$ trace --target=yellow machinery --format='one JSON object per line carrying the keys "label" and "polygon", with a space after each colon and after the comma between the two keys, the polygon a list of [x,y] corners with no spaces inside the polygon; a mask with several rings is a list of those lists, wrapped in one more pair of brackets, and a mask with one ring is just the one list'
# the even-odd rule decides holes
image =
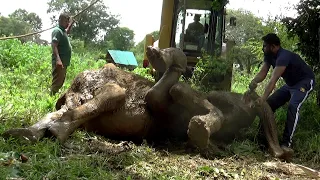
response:
{"label": "yellow machinery", "polygon": [[[201,57],[204,50],[207,54],[212,55],[220,56],[223,52],[222,47],[224,40],[225,18],[226,13],[224,7],[218,10],[213,10],[212,5],[212,0],[163,0],[162,11],[159,40],[157,45],[160,49],[171,47],[181,48],[188,58],[188,67],[194,67]],[[227,75],[221,83],[225,84],[223,90],[230,90],[231,86],[231,75]],[[154,38],[149,34],[146,36],[145,47],[154,45]],[[144,59],[144,68],[149,65],[145,52]]]}

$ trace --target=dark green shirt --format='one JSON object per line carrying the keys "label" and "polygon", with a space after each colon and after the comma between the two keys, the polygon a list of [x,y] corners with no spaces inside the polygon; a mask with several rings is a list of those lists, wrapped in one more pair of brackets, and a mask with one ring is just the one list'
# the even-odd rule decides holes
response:
{"label": "dark green shirt", "polygon": [[[64,66],[68,66],[70,65],[71,53],[72,48],[67,34],[65,29],[63,27],[59,26],[58,26],[54,28],[52,34],[52,43],[54,42],[58,42],[58,50],[60,58]],[[54,65],[56,62],[56,56],[55,58],[53,51],[52,54],[52,64]]]}

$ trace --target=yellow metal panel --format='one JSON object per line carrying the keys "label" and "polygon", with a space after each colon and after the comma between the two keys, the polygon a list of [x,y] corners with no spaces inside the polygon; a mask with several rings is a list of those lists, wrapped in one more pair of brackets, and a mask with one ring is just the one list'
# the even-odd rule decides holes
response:
{"label": "yellow metal panel", "polygon": [[172,29],[173,13],[174,4],[174,0],[163,0],[162,11],[161,23],[160,28],[159,47],[161,49],[167,48],[170,47],[170,42]]}
{"label": "yellow metal panel", "polygon": [[153,46],[154,40],[153,36],[151,34],[147,34],[145,38],[144,51],[144,60],[148,60],[147,56],[146,55],[146,50],[148,46]]}

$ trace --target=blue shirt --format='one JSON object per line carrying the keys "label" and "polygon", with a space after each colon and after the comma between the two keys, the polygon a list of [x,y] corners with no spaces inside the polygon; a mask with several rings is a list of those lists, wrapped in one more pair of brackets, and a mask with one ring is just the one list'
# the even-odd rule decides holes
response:
{"label": "blue shirt", "polygon": [[298,54],[292,52],[282,48],[280,48],[276,56],[271,58],[269,57],[265,57],[263,61],[270,65],[274,68],[277,66],[286,66],[286,68],[284,72],[281,76],[284,80],[288,86],[292,86],[299,82],[299,81],[307,79],[315,79],[315,76],[312,70],[302,59]]}

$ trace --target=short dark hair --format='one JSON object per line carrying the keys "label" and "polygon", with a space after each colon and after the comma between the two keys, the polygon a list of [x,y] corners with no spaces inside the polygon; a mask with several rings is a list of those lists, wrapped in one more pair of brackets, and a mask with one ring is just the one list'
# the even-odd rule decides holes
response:
{"label": "short dark hair", "polygon": [[274,33],[270,33],[262,37],[262,40],[269,45],[275,45],[279,46],[281,45],[279,37]]}
{"label": "short dark hair", "polygon": [[59,21],[63,20],[61,19],[65,19],[69,20],[70,18],[70,16],[66,13],[61,13],[59,17]]}

